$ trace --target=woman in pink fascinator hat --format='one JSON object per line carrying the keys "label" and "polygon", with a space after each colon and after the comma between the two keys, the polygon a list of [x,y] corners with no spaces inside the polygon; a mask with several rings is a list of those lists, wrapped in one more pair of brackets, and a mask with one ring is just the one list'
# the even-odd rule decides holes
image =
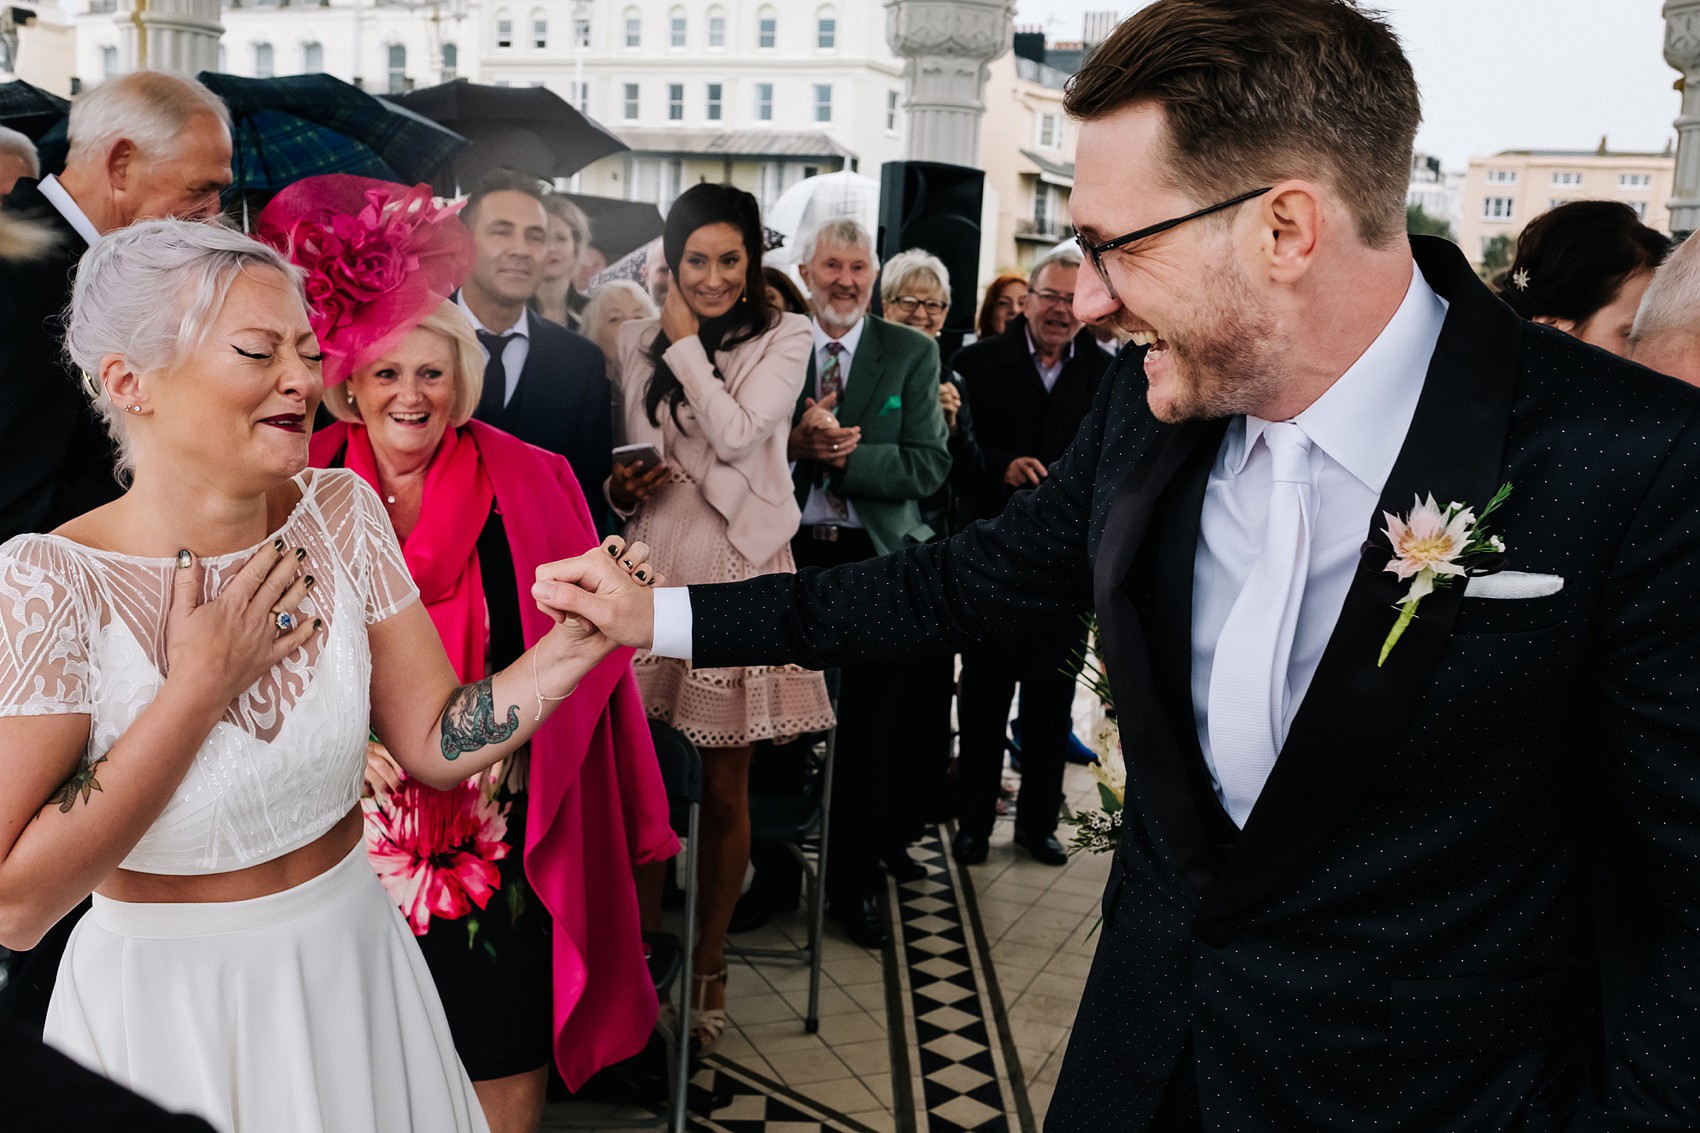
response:
{"label": "woman in pink fascinator hat", "polygon": [[[632,866],[676,853],[657,763],[626,650],[595,669],[522,750],[446,792],[405,776],[379,743],[369,745],[364,830],[372,864],[418,941],[444,1004],[452,1036],[495,1133],[530,1133],[540,1123],[550,1059],[573,1089],[597,1070],[643,1049],[658,1009],[643,952]],[[311,438],[312,464],[351,469],[375,489],[399,538],[409,571],[455,669],[463,681],[477,681],[511,663],[554,625],[527,597],[538,566],[598,545],[589,509],[567,461],[471,418],[480,398],[484,366],[471,324],[450,297],[472,265],[472,239],[453,206],[434,203],[428,189],[338,175],[307,179],[280,193],[261,214],[258,233],[302,268],[324,357],[325,406],[337,420]]]}

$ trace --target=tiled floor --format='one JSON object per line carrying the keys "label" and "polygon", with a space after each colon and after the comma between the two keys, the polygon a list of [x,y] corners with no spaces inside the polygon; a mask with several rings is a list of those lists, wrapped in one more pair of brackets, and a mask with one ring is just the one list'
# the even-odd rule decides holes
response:
{"label": "tiled floor", "polygon": [[[897,940],[882,954],[856,947],[829,926],[823,957],[819,1034],[804,1033],[808,970],[803,965],[733,959],[728,991],[730,1027],[693,1084],[702,1087],[692,1128],[773,1133],[830,1129],[890,1131],[1033,1130],[1043,1124],[1096,941],[1099,900],[1109,869],[1108,856],[1077,857],[1062,869],[1040,865],[1009,842],[1009,819],[1002,819],[987,863],[964,870],[947,859],[948,829],[915,847],[914,856],[933,871],[926,880],[887,894]],[[750,946],[782,946],[806,938],[806,915],[801,911],[733,941]],[[1096,785],[1086,768],[1069,767],[1065,788],[1071,807],[1097,806]],[[580,1103],[553,1107],[546,1129],[593,1119],[597,1112]],[[705,1114],[710,1086],[732,1102]],[[1077,704],[1080,734],[1089,735],[1090,704]]]}

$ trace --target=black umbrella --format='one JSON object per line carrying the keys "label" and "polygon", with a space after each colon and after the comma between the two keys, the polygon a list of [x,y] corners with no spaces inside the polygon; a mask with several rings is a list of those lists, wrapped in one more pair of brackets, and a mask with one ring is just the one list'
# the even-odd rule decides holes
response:
{"label": "black umbrella", "polygon": [[70,105],[68,101],[21,80],[0,84],[0,124],[22,132],[33,140],[38,140],[51,128],[67,116]]}
{"label": "black umbrella", "polygon": [[546,179],[570,176],[601,157],[630,149],[626,144],[545,87],[495,87],[458,79],[447,83],[390,96],[391,100],[465,136],[473,143],[454,161],[453,172],[460,185],[468,188],[486,172],[504,165]]}
{"label": "black umbrella", "polygon": [[562,194],[582,209],[590,223],[591,243],[602,251],[608,263],[612,264],[632,251],[645,245],[663,233],[663,219],[657,207],[651,203],[582,194]]}

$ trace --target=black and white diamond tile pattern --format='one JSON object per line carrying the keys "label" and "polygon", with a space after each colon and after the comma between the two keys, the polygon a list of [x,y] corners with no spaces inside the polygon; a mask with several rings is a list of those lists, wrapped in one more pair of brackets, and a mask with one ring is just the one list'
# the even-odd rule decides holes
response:
{"label": "black and white diamond tile pattern", "polygon": [[874,1133],[867,1126],[809,1101],[805,1096],[725,1059],[712,1055],[705,1057],[690,1084],[690,1129],[702,1133]]}
{"label": "black and white diamond tile pattern", "polygon": [[1007,1133],[1033,1133],[1034,1123],[1006,1017],[973,904],[971,884],[947,851],[948,840],[942,828],[933,827],[911,853],[929,872],[924,879],[904,884],[890,883],[888,894],[897,962],[887,976],[898,981],[898,999],[905,1007],[902,1025],[907,1048],[910,1098],[898,1098],[900,1125],[906,1116],[917,1133]]}

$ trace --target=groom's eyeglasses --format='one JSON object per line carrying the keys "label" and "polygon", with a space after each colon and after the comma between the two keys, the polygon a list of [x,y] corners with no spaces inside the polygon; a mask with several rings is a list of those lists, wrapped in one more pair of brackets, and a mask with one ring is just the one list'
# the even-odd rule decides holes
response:
{"label": "groom's eyeglasses", "polygon": [[1221,211],[1268,193],[1273,186],[1250,191],[1177,218],[1169,219],[1099,243],[1092,243],[1077,232],[1075,239],[1084,257],[1091,262],[1110,298],[1119,300],[1103,259],[1103,254],[1169,230],[1187,222]]}

